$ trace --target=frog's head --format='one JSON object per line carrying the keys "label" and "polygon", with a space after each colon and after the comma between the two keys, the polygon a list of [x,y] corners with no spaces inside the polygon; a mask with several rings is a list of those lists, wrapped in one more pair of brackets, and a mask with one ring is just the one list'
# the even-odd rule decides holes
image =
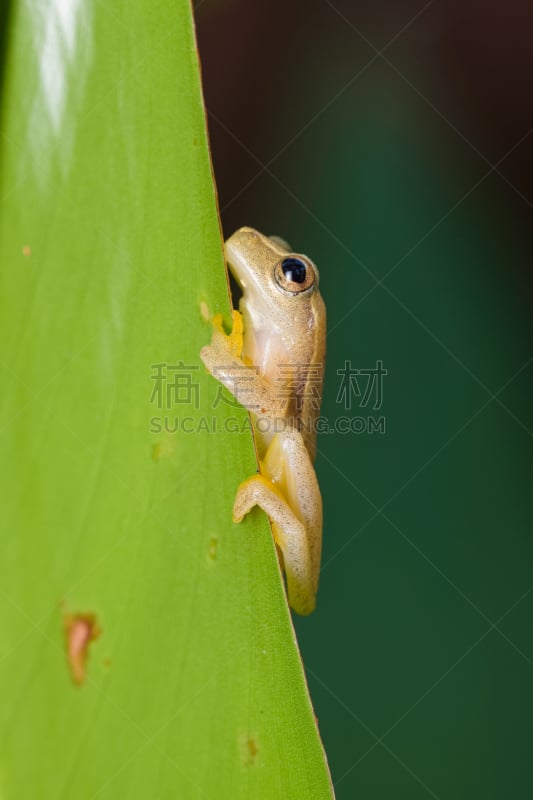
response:
{"label": "frog's head", "polygon": [[225,242],[226,256],[230,270],[243,292],[243,298],[248,309],[282,325],[286,325],[288,319],[293,321],[295,325],[303,317],[307,317],[313,300],[318,296],[319,273],[313,262],[306,256],[291,252],[287,243],[277,237],[268,237],[249,227],[242,227]]}

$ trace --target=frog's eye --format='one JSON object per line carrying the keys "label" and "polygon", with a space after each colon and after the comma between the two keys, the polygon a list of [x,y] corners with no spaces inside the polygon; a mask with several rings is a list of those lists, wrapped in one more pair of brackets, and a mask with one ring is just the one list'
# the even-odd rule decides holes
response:
{"label": "frog's eye", "polygon": [[298,294],[310,288],[315,282],[315,271],[312,265],[299,257],[293,256],[288,256],[278,263],[274,270],[274,277],[279,287],[286,292],[293,294]]}

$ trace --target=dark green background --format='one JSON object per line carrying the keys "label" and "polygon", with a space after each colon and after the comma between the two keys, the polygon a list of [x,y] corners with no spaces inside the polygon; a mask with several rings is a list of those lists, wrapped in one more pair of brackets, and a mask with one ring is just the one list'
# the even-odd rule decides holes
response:
{"label": "dark green background", "polygon": [[[323,411],[332,425],[339,416],[385,415],[386,435],[322,435],[316,464],[325,504],[324,552],[318,610],[312,617],[295,621],[310,688],[339,798],[454,798],[530,798],[533,794],[531,751],[533,739],[533,559],[531,477],[533,417],[531,405],[531,165],[533,116],[530,95],[521,90],[532,60],[524,32],[532,19],[524,4],[510,3],[508,19],[473,1],[455,9],[441,3],[374,4],[335,3],[345,20],[326,2],[283,4],[205,3],[197,11],[204,82],[224,233],[246,224],[284,237],[318,263],[329,316],[327,375]],[[373,367],[380,358],[387,370],[382,411],[343,407],[335,401],[344,360],[359,368]],[[380,50],[419,12],[381,57],[364,38]]]}

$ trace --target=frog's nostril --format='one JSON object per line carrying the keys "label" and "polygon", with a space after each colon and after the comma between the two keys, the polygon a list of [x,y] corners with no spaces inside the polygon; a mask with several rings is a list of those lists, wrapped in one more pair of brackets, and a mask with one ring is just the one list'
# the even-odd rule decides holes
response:
{"label": "frog's nostril", "polygon": [[282,261],[281,266],[283,273],[288,281],[300,284],[305,282],[307,273],[305,263],[298,258],[290,257]]}

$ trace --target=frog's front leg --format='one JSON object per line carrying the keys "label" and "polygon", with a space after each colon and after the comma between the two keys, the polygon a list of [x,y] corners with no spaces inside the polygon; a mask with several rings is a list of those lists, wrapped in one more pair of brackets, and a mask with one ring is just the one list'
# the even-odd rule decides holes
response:
{"label": "frog's front leg", "polygon": [[265,511],[271,520],[274,538],[282,553],[290,605],[299,614],[306,615],[314,610],[320,567],[322,532],[322,502],[315,471],[301,435],[297,430],[291,428],[275,435],[261,464],[261,474],[253,476],[239,486],[235,500],[233,512],[234,521],[239,522],[256,505]]}
{"label": "frog's front leg", "polygon": [[288,404],[287,398],[281,397],[279,391],[260,375],[255,367],[242,357],[243,337],[243,325],[241,313],[235,310],[231,313],[233,317],[233,329],[229,335],[223,331],[221,314],[213,317],[213,333],[211,343],[201,349],[200,356],[208,371],[221,382],[246,409],[262,416],[273,418],[284,415]]}

